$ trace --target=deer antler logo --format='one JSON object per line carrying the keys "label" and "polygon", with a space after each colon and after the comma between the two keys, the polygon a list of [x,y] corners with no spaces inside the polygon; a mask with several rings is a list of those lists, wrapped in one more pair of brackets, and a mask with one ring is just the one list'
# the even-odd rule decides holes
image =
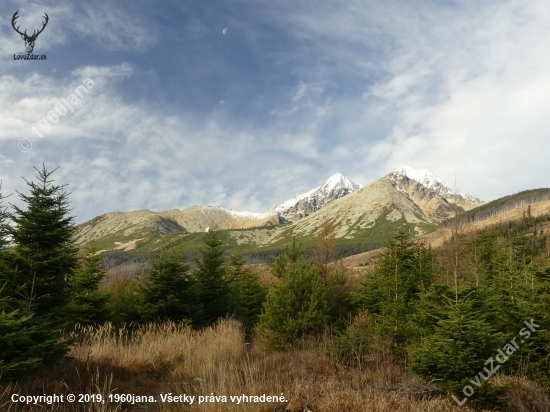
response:
{"label": "deer antler logo", "polygon": [[25,41],[25,45],[26,49],[29,54],[33,52],[35,42],[39,34],[43,31],[47,24],[49,20],[48,14],[44,13],[45,22],[43,22],[42,28],[38,30],[34,30],[31,36],[27,35],[27,30],[24,32],[19,31],[19,26],[15,27],[16,21],[18,17],[18,11],[16,11],[13,16],[11,22],[12,26],[17,33],[21,35],[22,39]]}

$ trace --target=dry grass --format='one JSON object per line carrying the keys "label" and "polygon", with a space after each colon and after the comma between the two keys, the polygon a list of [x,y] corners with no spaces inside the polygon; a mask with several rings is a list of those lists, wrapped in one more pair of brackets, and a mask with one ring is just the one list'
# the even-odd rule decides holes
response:
{"label": "dry grass", "polygon": [[503,384],[511,381],[514,384],[508,393],[509,405],[508,410],[512,412],[530,412],[534,411],[539,412],[550,412],[550,404],[548,396],[544,390],[537,384],[522,377],[513,378],[497,375],[495,378],[495,384]]}
{"label": "dry grass", "polygon": [[[367,359],[357,367],[351,368],[328,358],[322,344],[314,343],[304,349],[286,352],[262,352],[257,345],[247,346],[239,324],[231,319],[203,331],[194,331],[186,327],[170,324],[145,326],[129,333],[125,330],[116,332],[111,326],[81,331],[81,338],[64,361],[55,367],[41,372],[30,380],[0,389],[0,411],[91,411],[95,412],[118,411],[242,411],[247,412],[304,411],[306,407],[313,411],[385,412],[402,411],[469,411],[468,403],[461,408],[448,397],[435,396],[432,387],[408,372],[403,366],[390,362],[383,356]],[[111,393],[155,396],[158,402],[151,404],[75,404],[65,403],[54,405],[26,406],[10,402],[12,393],[29,395],[83,393],[101,393],[105,399]],[[543,391],[531,382],[520,379],[513,391],[514,411],[549,411],[549,401]],[[184,394],[196,396],[226,395],[228,402],[195,404],[161,403],[160,393]],[[237,405],[229,399],[229,395],[280,395],[282,392],[289,401],[282,403],[249,403]]]}

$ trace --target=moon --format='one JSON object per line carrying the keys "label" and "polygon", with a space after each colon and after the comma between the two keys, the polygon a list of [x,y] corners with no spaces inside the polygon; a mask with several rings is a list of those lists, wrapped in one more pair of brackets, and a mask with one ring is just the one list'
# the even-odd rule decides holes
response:
{"label": "moon", "polygon": [[225,27],[222,31],[223,34],[225,35],[226,34],[228,29],[226,28]]}

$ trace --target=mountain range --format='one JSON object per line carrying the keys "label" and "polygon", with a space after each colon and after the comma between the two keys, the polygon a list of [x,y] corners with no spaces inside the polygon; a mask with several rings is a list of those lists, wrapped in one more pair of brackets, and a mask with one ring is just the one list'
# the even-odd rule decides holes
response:
{"label": "mountain range", "polygon": [[323,220],[328,219],[336,222],[336,236],[351,248],[364,249],[383,241],[391,231],[398,229],[407,230],[415,235],[432,231],[437,224],[453,215],[483,205],[482,201],[468,194],[456,193],[441,180],[428,171],[403,166],[364,187],[351,181],[339,172],[333,175],[322,185],[281,203],[270,209],[260,213],[241,211],[215,206],[196,206],[159,212],[146,210],[108,213],[78,225],[75,237],[77,244],[84,246],[94,240],[102,250],[123,249],[154,249],[159,247],[160,239],[192,247],[196,246],[201,234],[210,229],[219,230],[228,247],[238,246],[244,249],[281,249],[293,235],[306,245],[310,244]]}

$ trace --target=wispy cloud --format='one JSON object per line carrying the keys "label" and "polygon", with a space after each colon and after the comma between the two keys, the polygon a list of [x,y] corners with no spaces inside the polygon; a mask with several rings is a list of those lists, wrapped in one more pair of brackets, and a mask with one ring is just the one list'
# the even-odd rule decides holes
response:
{"label": "wispy cloud", "polygon": [[115,3],[105,0],[96,0],[82,4],[83,12],[78,18],[71,19],[70,26],[76,34],[86,38],[88,42],[95,46],[103,47],[113,51],[125,51],[132,50],[143,51],[158,41],[158,35],[155,29],[156,23],[151,20]]}

